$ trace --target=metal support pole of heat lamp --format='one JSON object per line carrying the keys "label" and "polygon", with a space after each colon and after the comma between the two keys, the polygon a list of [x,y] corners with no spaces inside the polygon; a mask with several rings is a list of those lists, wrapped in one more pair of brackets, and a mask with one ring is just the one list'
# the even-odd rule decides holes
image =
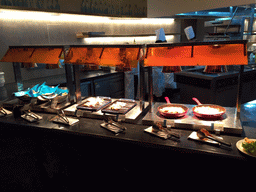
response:
{"label": "metal support pole of heat lamp", "polygon": [[145,107],[144,99],[145,97],[145,79],[144,81],[145,76],[144,71],[144,60],[140,60],[139,63],[139,96],[140,110],[143,111]]}
{"label": "metal support pole of heat lamp", "polygon": [[242,78],[244,71],[244,65],[241,65],[240,68],[238,78],[238,91],[237,95],[236,108],[236,120],[239,121],[240,119],[241,106],[241,102],[242,86]]}
{"label": "metal support pole of heat lamp", "polygon": [[74,75],[75,87],[76,103],[79,104],[81,101],[81,94],[80,79],[80,68],[79,66],[81,65],[73,65],[73,71]]}
{"label": "metal support pole of heat lamp", "polygon": [[[75,92],[73,84],[73,77],[72,70],[73,72],[72,64],[66,64],[65,62],[65,66],[66,82],[66,87],[68,88],[69,92],[69,101],[73,104],[75,100]],[[68,51],[70,47],[71,46],[64,46],[64,58],[65,58]]]}
{"label": "metal support pole of heat lamp", "polygon": [[23,84],[21,72],[21,67],[20,63],[16,62],[13,62],[13,67],[14,71],[15,79],[17,86],[17,91],[22,91],[24,89]]}
{"label": "metal support pole of heat lamp", "polygon": [[67,81],[66,85],[69,91],[70,95],[70,101],[73,103],[75,99],[75,92],[73,84],[72,68],[72,65],[70,64],[65,64],[66,80]]}
{"label": "metal support pole of heat lamp", "polygon": [[140,106],[140,110],[143,111],[145,107],[145,100],[144,102],[145,96],[145,91],[146,93],[145,87],[146,89],[145,84],[145,72],[144,63],[144,59],[140,59],[145,55],[146,49],[146,45],[143,45],[142,50],[141,48],[138,55],[139,63],[139,71],[138,69],[139,75],[139,98]]}
{"label": "metal support pole of heat lamp", "polygon": [[152,113],[153,111],[153,73],[151,65],[149,68],[148,66],[148,84],[149,92],[148,96],[149,106],[149,112]]}

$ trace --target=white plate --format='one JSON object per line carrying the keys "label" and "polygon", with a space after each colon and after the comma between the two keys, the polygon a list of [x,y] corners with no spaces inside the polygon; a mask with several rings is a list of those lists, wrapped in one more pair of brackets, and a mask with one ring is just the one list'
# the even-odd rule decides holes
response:
{"label": "white plate", "polygon": [[[242,146],[242,144],[244,141],[244,139],[240,140],[236,143],[236,145],[237,149],[243,153],[252,157],[256,157],[256,156],[250,154],[246,152]],[[251,139],[249,140],[256,141],[256,139]]]}

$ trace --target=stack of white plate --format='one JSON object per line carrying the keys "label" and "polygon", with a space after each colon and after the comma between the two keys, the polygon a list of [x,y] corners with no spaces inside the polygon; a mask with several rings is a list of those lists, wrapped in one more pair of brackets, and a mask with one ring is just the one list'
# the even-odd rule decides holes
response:
{"label": "stack of white plate", "polygon": [[5,82],[4,76],[4,72],[0,72],[0,87],[3,87]]}
{"label": "stack of white plate", "polygon": [[4,72],[0,72],[0,101],[6,100],[7,98],[7,91],[5,87],[4,86],[5,81],[4,76]]}

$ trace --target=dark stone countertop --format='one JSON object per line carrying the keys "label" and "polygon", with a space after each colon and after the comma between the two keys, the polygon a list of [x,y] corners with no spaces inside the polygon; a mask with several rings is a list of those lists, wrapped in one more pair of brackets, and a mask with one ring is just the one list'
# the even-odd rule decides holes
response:
{"label": "dark stone countertop", "polygon": [[[115,135],[111,132],[101,127],[102,120],[89,119],[85,118],[80,118],[79,123],[72,126],[68,126],[48,121],[56,115],[50,114],[43,114],[37,113],[43,116],[43,120],[42,120],[37,123],[30,123],[22,119],[15,119],[12,115],[5,117],[0,118],[0,123],[8,125],[12,125],[16,127],[21,126],[30,129],[44,130],[64,133],[84,136],[111,140],[120,142],[133,143],[148,147],[152,147],[163,148],[170,150],[179,151],[182,153],[197,153],[216,156],[232,158],[242,160],[246,160],[248,157],[237,150],[236,146],[236,142],[242,139],[246,136],[250,138],[256,138],[256,131],[252,126],[256,123],[253,121],[248,119],[248,111],[247,114],[247,119],[244,115],[242,119],[244,127],[243,136],[227,135],[221,135],[225,141],[233,143],[231,148],[219,146],[206,144],[200,142],[187,139],[192,130],[188,130],[176,129],[181,135],[180,141],[170,139],[166,140],[156,137],[155,137],[143,131],[149,126],[138,124],[131,124],[123,123],[127,128],[126,132]],[[1,130],[2,129],[8,129],[8,126],[2,126]]]}
{"label": "dark stone countertop", "polygon": [[[101,191],[111,189],[111,191],[120,191],[120,187],[125,188],[123,191],[133,191],[134,189],[142,191],[188,191],[199,182],[204,183],[211,183],[211,189],[215,187],[217,192],[220,187],[220,183],[228,186],[230,191],[237,191],[237,185],[233,182],[238,179],[240,183],[253,182],[253,177],[248,178],[247,175],[255,170],[255,158],[246,155],[238,151],[236,147],[236,142],[245,137],[256,138],[256,121],[253,120],[256,109],[254,102],[242,106],[242,122],[244,130],[242,136],[221,135],[226,141],[233,143],[231,148],[220,147],[186,139],[192,130],[179,130],[181,135],[180,141],[170,140],[166,140],[156,137],[144,132],[146,125],[123,123],[127,128],[126,132],[115,135],[111,132],[105,129],[100,127],[102,120],[84,118],[80,118],[80,122],[72,126],[61,125],[48,121],[56,115],[39,113],[44,119],[37,123],[30,123],[22,119],[15,119],[12,115],[0,118],[0,142],[2,149],[0,152],[0,160],[6,161],[13,156],[15,160],[17,155],[27,155],[34,156],[38,164],[43,166],[43,175],[45,168],[47,174],[51,176],[50,189],[54,185],[59,190],[78,191],[82,188],[88,187],[93,187],[97,191]],[[181,180],[185,185],[179,185]],[[244,189],[245,185],[239,185]]]}

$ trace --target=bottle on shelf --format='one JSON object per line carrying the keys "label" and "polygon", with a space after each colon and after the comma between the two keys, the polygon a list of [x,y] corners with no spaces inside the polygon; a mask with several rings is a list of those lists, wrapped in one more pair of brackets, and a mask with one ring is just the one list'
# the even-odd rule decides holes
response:
{"label": "bottle on shelf", "polygon": [[85,0],[85,6],[86,8],[85,13],[90,13],[91,11],[90,1],[89,0]]}
{"label": "bottle on shelf", "polygon": [[94,0],[91,0],[90,5],[90,13],[95,13]]}
{"label": "bottle on shelf", "polygon": [[59,10],[60,10],[60,6],[58,0],[55,0],[56,4],[55,2],[55,6],[54,9]]}
{"label": "bottle on shelf", "polygon": [[129,4],[128,7],[128,15],[131,16],[132,15],[132,11],[131,4]]}
{"label": "bottle on shelf", "polygon": [[129,15],[129,11],[127,3],[124,8],[124,15]]}
{"label": "bottle on shelf", "polygon": [[102,0],[100,0],[99,3],[99,8],[98,9],[99,13],[102,13],[100,14],[104,13],[103,4]]}
{"label": "bottle on shelf", "polygon": [[105,1],[103,5],[104,5],[103,11],[104,9],[104,14],[108,14],[108,6],[106,0]]}
{"label": "bottle on shelf", "polygon": [[94,1],[94,13],[98,14],[99,13],[98,9],[98,5],[97,1],[98,0]]}
{"label": "bottle on shelf", "polygon": [[84,13],[86,8],[85,5],[85,0],[83,0],[81,6],[81,12]]}

